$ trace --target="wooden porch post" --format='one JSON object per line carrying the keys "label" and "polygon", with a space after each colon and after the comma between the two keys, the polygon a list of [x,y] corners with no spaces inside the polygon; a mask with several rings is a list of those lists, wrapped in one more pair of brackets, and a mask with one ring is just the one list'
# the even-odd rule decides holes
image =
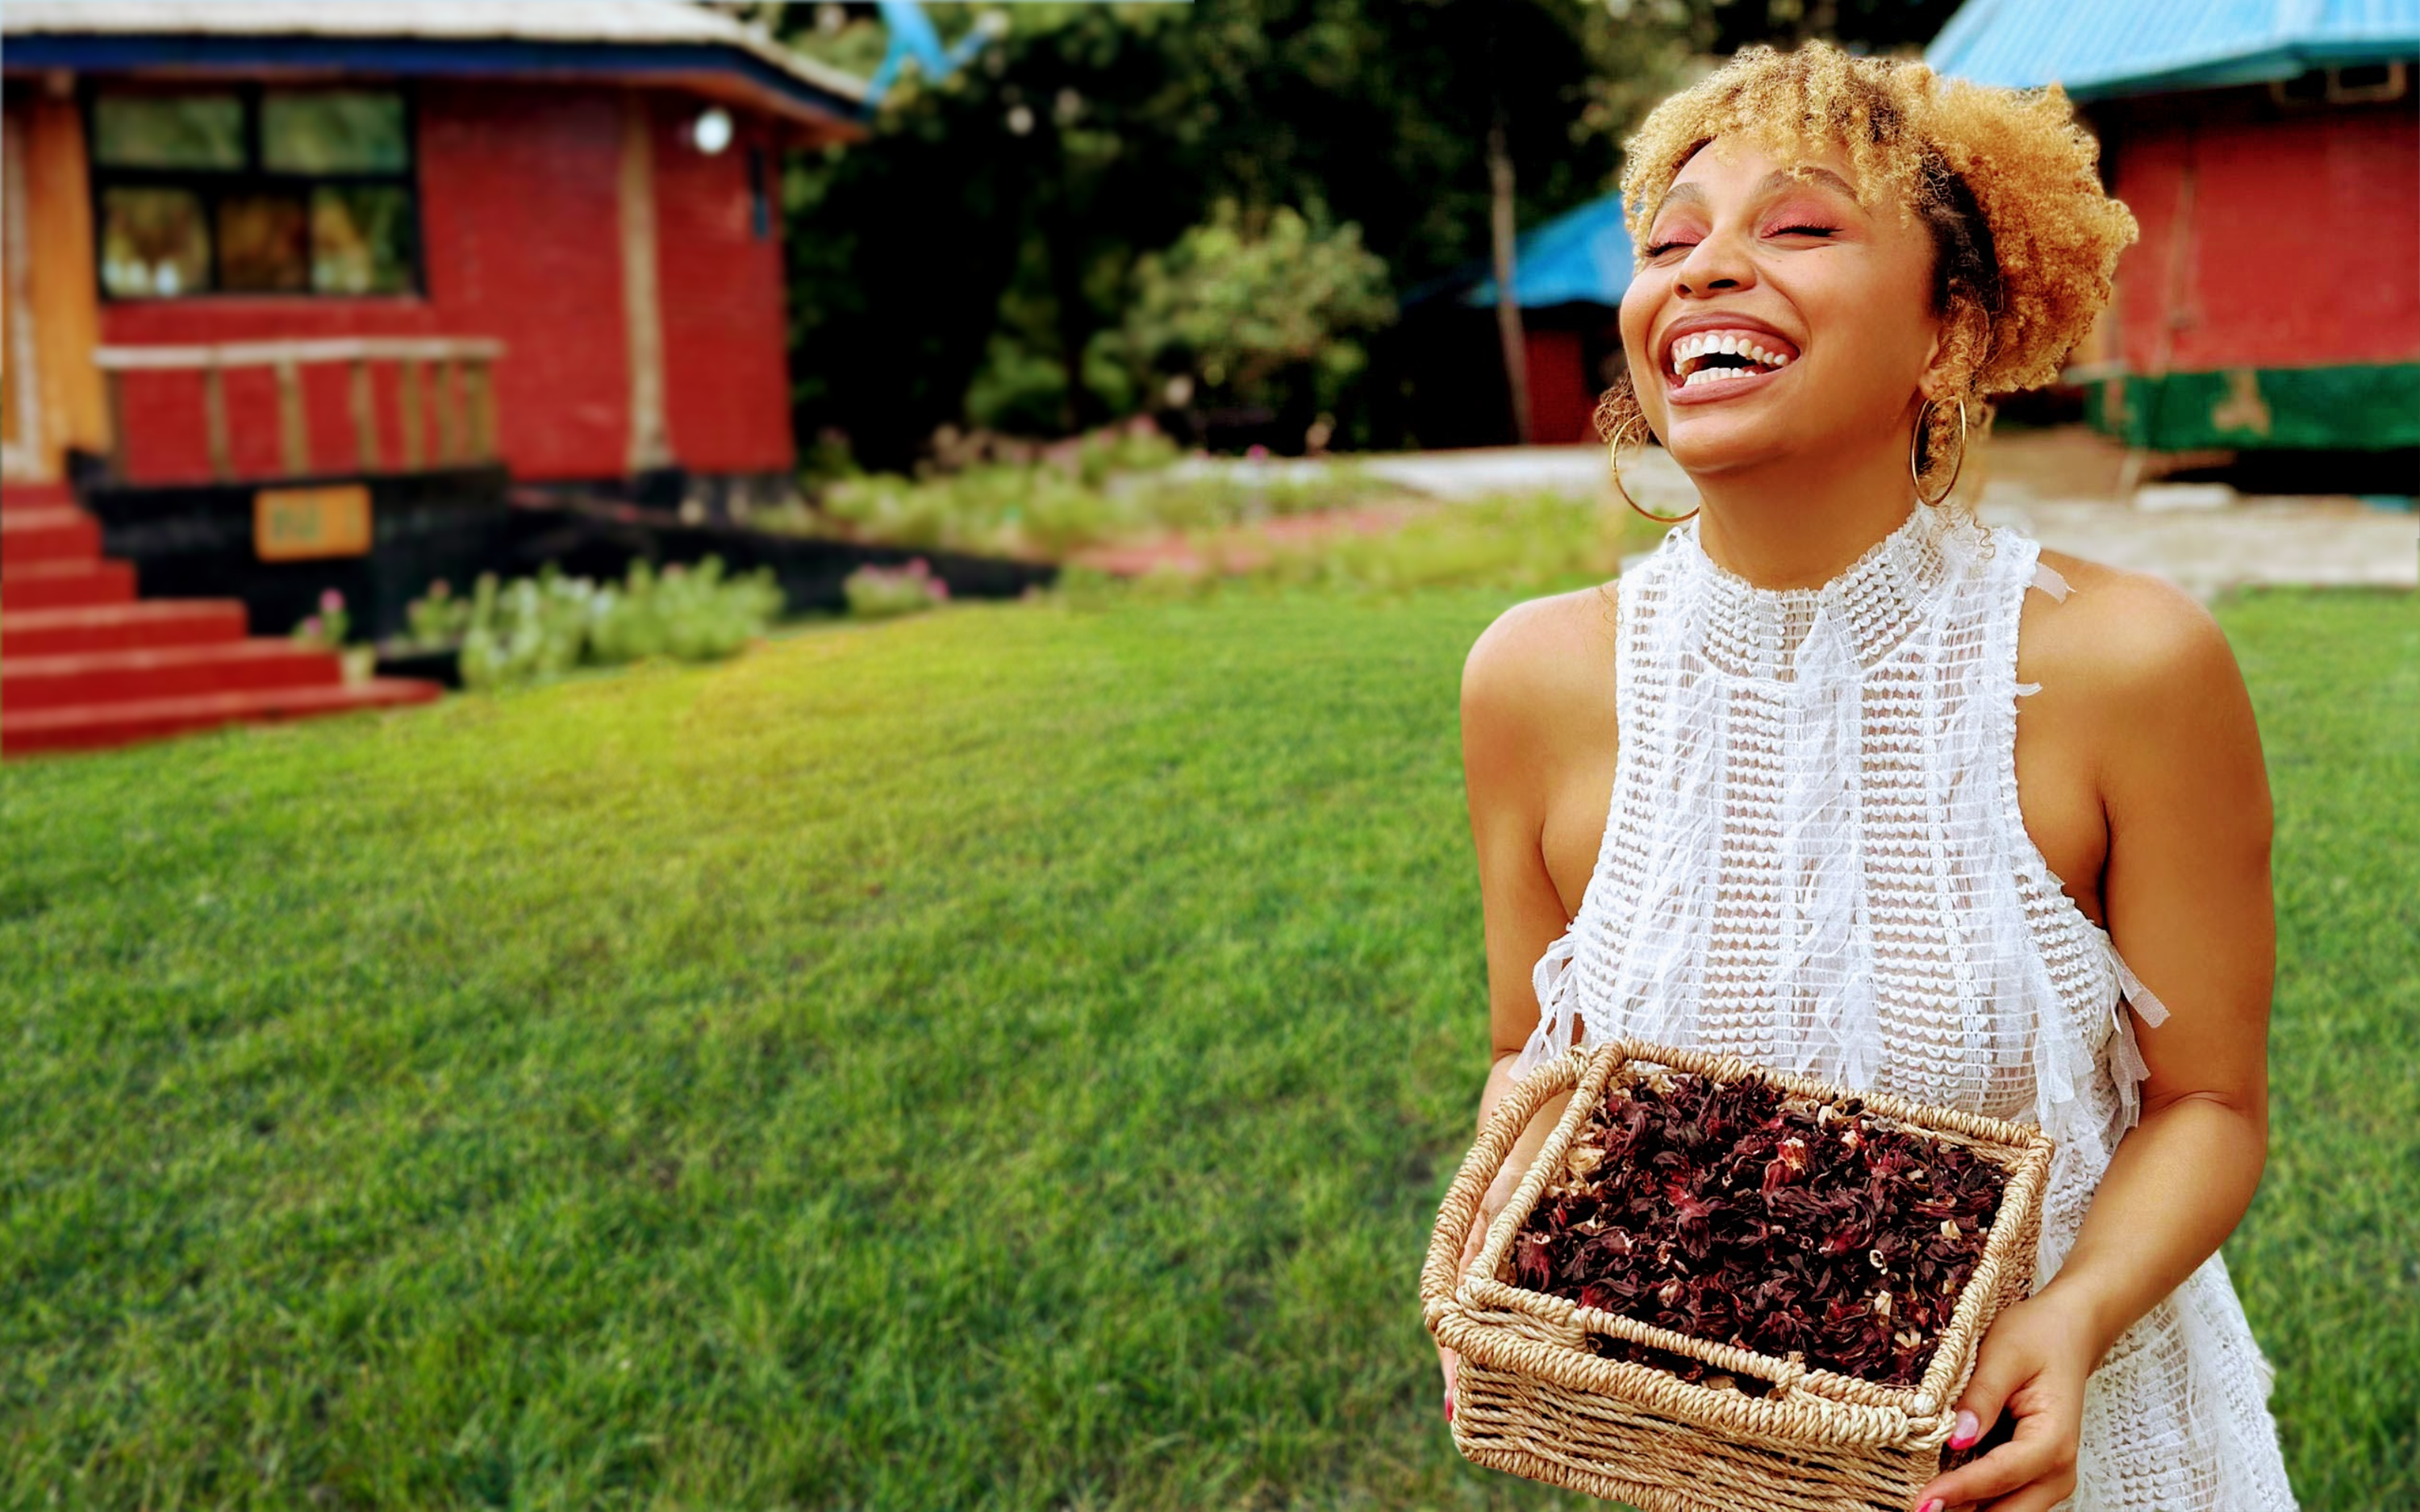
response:
{"label": "wooden porch post", "polygon": [[[230,433],[225,393],[223,366],[213,362],[203,370],[206,442],[211,477],[214,481],[226,482],[233,476]],[[111,377],[114,396],[122,378],[114,372]]]}
{"label": "wooden porch post", "polygon": [[665,412],[663,346],[659,277],[656,208],[652,177],[652,114],[647,94],[631,89],[624,94],[618,203],[627,352],[630,381],[628,468],[632,472],[666,466],[673,461]]}

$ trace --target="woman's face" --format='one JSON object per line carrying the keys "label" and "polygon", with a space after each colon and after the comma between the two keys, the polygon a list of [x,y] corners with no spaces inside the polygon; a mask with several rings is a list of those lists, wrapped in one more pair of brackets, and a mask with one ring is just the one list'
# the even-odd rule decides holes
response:
{"label": "woman's face", "polygon": [[1894,436],[1903,447],[1920,380],[1935,353],[1942,322],[1929,310],[1933,245],[1920,219],[1858,204],[1846,156],[1836,150],[1815,161],[1816,175],[1792,177],[1784,162],[1744,140],[1724,142],[1726,156],[1703,147],[1684,163],[1652,219],[1643,262],[1621,301],[1621,328],[1632,379],[1649,423],[1676,460],[1691,473],[1719,472],[1795,458],[1824,460]]}

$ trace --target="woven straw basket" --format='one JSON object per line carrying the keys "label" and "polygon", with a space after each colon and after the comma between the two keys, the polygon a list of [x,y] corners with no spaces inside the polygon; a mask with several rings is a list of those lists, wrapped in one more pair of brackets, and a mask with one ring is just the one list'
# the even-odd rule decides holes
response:
{"label": "woven straw basket", "polygon": [[[1999,1309],[2029,1294],[2052,1142],[2037,1129],[1843,1088],[1752,1067],[1740,1060],[1622,1041],[1568,1054],[1519,1082],[1497,1108],[1443,1201],[1420,1281],[1424,1319],[1438,1342],[1461,1354],[1451,1435],[1470,1461],[1656,1512],[1905,1512],[1916,1491],[1943,1469],[1958,1394],[1971,1376],[1980,1337]],[[1869,1113],[1977,1150],[2009,1172],[1988,1242],[1921,1380],[1913,1389],[1883,1386],[1742,1349],[1712,1344],[1505,1283],[1510,1247],[1609,1087],[1648,1066],[1698,1074],[1721,1085],[1752,1078],[1828,1103],[1858,1096]],[[1569,1107],[1490,1229],[1472,1273],[1456,1276],[1465,1239],[1485,1192],[1532,1116],[1555,1095],[1576,1089]],[[1685,1381],[1666,1370],[1591,1353],[1590,1334],[1637,1341],[1776,1384],[1766,1397]]]}

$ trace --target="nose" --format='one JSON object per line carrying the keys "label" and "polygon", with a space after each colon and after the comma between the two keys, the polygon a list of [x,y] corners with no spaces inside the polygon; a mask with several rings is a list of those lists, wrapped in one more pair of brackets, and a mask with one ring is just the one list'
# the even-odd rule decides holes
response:
{"label": "nose", "polygon": [[1746,255],[1737,233],[1726,230],[1712,231],[1693,246],[1674,272],[1674,290],[1681,295],[1704,295],[1721,291],[1735,291],[1752,286],[1755,281],[1753,262]]}

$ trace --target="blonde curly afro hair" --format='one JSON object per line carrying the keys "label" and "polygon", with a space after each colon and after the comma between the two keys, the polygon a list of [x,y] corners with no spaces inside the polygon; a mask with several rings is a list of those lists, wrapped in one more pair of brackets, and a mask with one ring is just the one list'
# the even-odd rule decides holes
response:
{"label": "blonde curly afro hair", "polygon": [[[2060,85],[2021,91],[1942,77],[1917,60],[1853,56],[1834,45],[1814,40],[1786,54],[1765,45],[1746,47],[1706,79],[1659,103],[1626,144],[1621,189],[1635,248],[1646,246],[1652,214],[1682,168],[1699,148],[1720,137],[1745,138],[1801,166],[1835,145],[1848,156],[1861,197],[1870,206],[1897,205],[1924,220],[1936,247],[1931,310],[1946,320],[1952,392],[1972,416],[1979,396],[2050,383],[2111,297],[2114,265],[2139,232],[2130,210],[2104,192],[2097,175],[2098,143],[2077,121]],[[1644,418],[1626,376],[1598,407],[1597,426],[1607,440]],[[1927,474],[1957,446],[1958,412],[1937,403],[1922,448]]]}

